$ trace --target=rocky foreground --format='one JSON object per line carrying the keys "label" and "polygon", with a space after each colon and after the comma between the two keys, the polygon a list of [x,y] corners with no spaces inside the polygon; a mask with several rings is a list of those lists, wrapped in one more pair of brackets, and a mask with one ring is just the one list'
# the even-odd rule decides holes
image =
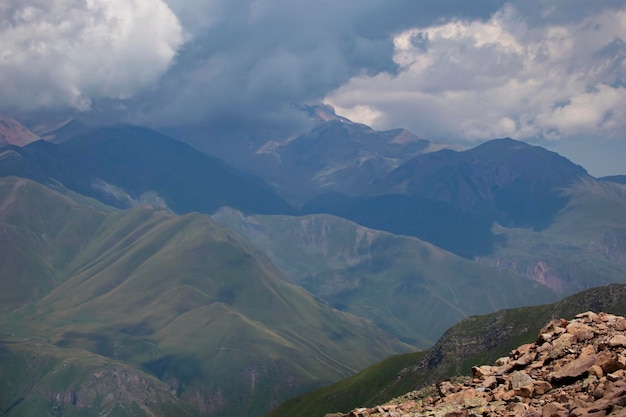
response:
{"label": "rocky foreground", "polygon": [[626,318],[610,314],[587,312],[570,321],[563,319],[550,321],[541,331],[535,343],[523,345],[510,352],[509,356],[498,359],[494,366],[477,366],[472,369],[472,377],[463,377],[450,380],[410,393],[377,407],[356,409],[347,414],[336,413],[325,417],[407,417],[430,416],[444,417],[479,416],[519,416],[562,417],[589,416],[593,417],[616,416],[626,416]]}

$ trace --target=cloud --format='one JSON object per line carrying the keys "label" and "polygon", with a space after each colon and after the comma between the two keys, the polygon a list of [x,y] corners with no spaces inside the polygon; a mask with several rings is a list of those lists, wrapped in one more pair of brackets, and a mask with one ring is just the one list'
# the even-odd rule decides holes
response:
{"label": "cloud", "polygon": [[534,7],[531,14],[523,14],[518,7],[508,3],[487,19],[452,19],[442,23],[403,30],[394,36],[394,61],[399,67],[399,72],[355,76],[350,81],[327,96],[326,100],[346,116],[359,118],[359,114],[375,115],[374,124],[383,128],[404,126],[426,137],[437,139],[461,138],[470,140],[503,137],[555,139],[585,135],[597,137],[624,137],[626,123],[626,9],[611,9],[612,4],[584,15],[567,12],[569,4],[549,3],[562,7]]}
{"label": "cloud", "polygon": [[124,100],[153,85],[168,70],[184,40],[183,30],[178,18],[162,0],[5,0],[0,7],[0,108],[24,111],[66,108],[84,111],[91,107],[93,101],[104,98]]}
{"label": "cloud", "polygon": [[475,5],[463,0],[396,0],[391,8],[387,0],[318,0],[144,0],[8,0],[0,6],[0,21],[9,23],[0,26],[0,43],[6,59],[0,62],[0,107],[10,111],[10,105],[26,111],[39,108],[61,110],[69,108],[84,111],[83,116],[110,121],[120,120],[158,126],[193,123],[246,126],[261,121],[282,124],[299,118],[291,105],[322,99],[325,95],[359,74],[395,73],[397,65],[393,60],[392,34],[415,24],[427,24],[448,14],[475,18],[487,16],[502,0],[486,0]]}
{"label": "cloud", "polygon": [[362,72],[374,74],[383,71],[393,72],[396,67],[392,59],[393,47],[389,36],[359,23],[383,6],[383,0],[306,1],[302,0],[218,0],[208,2],[193,0],[169,0],[169,5],[177,14],[191,37],[190,42],[177,59],[177,64],[163,79],[159,89],[136,98],[130,105],[146,123],[167,124],[179,124],[200,122],[216,124],[241,124],[256,120],[288,118],[293,104],[320,100],[330,91],[340,86],[352,77]]}
{"label": "cloud", "polygon": [[404,126],[431,138],[479,138],[512,135],[522,138],[536,135],[552,138],[601,128],[607,134],[619,134],[625,51],[623,29],[623,0],[527,0],[508,5],[501,0],[470,2],[463,0],[353,0],[130,0],[6,0],[0,4],[0,110],[79,110],[86,117],[109,121],[126,121],[158,127],[192,124],[257,128],[259,124],[296,124],[304,121],[292,105],[327,99],[347,115],[380,127]]}

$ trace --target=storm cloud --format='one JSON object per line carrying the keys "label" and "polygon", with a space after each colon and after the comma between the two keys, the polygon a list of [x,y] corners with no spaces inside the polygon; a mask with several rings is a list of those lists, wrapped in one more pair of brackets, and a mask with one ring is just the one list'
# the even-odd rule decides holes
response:
{"label": "storm cloud", "polygon": [[0,5],[0,110],[66,109],[93,116],[160,127],[193,124],[254,127],[256,123],[289,123],[300,120],[292,106],[326,99],[347,116],[383,128],[406,127],[429,139],[486,139],[501,136],[553,139],[573,137],[623,137],[625,114],[626,17],[624,0],[536,0],[468,2],[464,0],[415,1],[411,0],[290,0],[11,0]]}
{"label": "storm cloud", "polygon": [[626,10],[608,7],[591,10],[582,6],[576,9],[571,3],[557,9],[558,2],[549,8],[532,7],[526,15],[514,4],[507,4],[485,20],[452,19],[438,24],[407,29],[394,36],[394,61],[399,67],[397,74],[383,73],[374,76],[360,75],[330,94],[326,99],[347,116],[380,127],[404,126],[426,137],[438,139],[458,138],[472,140],[500,137],[559,139],[568,137],[623,138],[626,128]]}
{"label": "storm cloud", "polygon": [[425,1],[399,0],[391,6],[384,0],[307,1],[303,0],[153,0],[141,1],[69,0],[12,0],[7,6],[0,6],[2,60],[0,64],[1,109],[10,112],[12,107],[27,110],[42,108],[59,109],[67,108],[152,125],[207,123],[244,124],[255,119],[279,119],[293,116],[292,105],[321,99],[353,77],[362,74],[395,73],[397,66],[393,59],[392,34],[416,23],[428,23],[449,13],[476,18],[487,15],[497,2],[487,1],[478,6],[462,1]]}
{"label": "storm cloud", "polygon": [[6,0],[0,5],[0,108],[4,110],[75,109],[81,111],[89,110],[94,99],[103,98],[125,100],[158,81],[168,69],[184,40],[183,30],[178,19],[165,3],[160,0]]}

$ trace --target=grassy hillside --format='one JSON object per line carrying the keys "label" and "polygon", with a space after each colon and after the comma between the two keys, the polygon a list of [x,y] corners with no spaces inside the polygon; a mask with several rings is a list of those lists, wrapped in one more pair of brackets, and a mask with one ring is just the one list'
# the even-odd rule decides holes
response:
{"label": "grassy hillside", "polygon": [[120,362],[85,351],[59,348],[49,344],[26,342],[6,341],[0,343],[0,388],[3,394],[0,398],[0,408],[5,416],[39,416],[43,415],[77,417],[95,417],[103,415],[118,416],[126,416],[165,417],[174,415],[184,417],[191,417],[197,414],[191,407],[180,400],[168,385],[153,376]]}
{"label": "grassy hillside", "polygon": [[[176,216],[164,210],[145,206],[123,211],[83,205],[36,183],[16,178],[0,179],[0,216],[3,228],[12,232],[0,241],[1,247],[8,248],[20,241],[21,264],[0,275],[2,287],[37,288],[36,292],[23,290],[13,301],[5,295],[10,310],[0,316],[0,335],[6,342],[25,341],[54,350],[53,356],[74,355],[67,352],[87,352],[122,364],[133,372],[144,372],[166,384],[180,400],[200,415],[261,415],[286,398],[355,372],[384,357],[410,348],[362,319],[340,312],[317,300],[301,288],[288,284],[268,258],[236,234],[221,227],[203,214]],[[1,251],[0,264],[9,265],[14,252]],[[16,357],[28,357],[22,344],[12,344]],[[37,386],[48,374],[35,373],[32,386]],[[19,390],[15,387],[7,407],[20,399]],[[86,377],[94,371],[86,365],[77,372]],[[4,380],[5,384],[19,388],[19,380]],[[63,385],[54,389],[63,393],[73,388]],[[22,277],[16,273],[27,265],[30,269]],[[6,370],[7,363],[2,362],[0,372],[19,375]],[[45,395],[35,389],[34,394],[42,402]]]}
{"label": "grassy hillside", "polygon": [[503,308],[543,303],[556,300],[556,295],[543,285],[525,280],[520,276],[475,263],[415,238],[369,229],[332,215],[313,215],[302,217],[278,216],[245,216],[233,210],[222,210],[213,217],[220,223],[238,232],[264,251],[285,271],[291,280],[337,308],[367,318],[394,335],[421,348],[427,348],[433,345],[446,329],[469,315],[489,313]]}
{"label": "grassy hillside", "polygon": [[357,407],[375,406],[410,391],[452,376],[469,374],[473,365],[490,363],[505,355],[521,344],[534,341],[541,327],[552,318],[570,318],[583,311],[603,311],[621,315],[626,314],[626,285],[613,285],[585,291],[553,304],[504,310],[487,315],[469,317],[448,330],[431,350],[392,357],[349,378],[299,397],[289,400],[270,413],[267,417],[314,417],[337,411],[346,412]]}
{"label": "grassy hillside", "polygon": [[512,270],[549,286],[561,294],[569,294],[592,287],[617,282],[626,283],[626,186],[608,182],[588,181],[580,182],[562,191],[568,197],[569,203],[557,213],[550,227],[540,232],[526,229],[495,227],[494,232],[498,237],[493,253],[479,260],[503,269]]}

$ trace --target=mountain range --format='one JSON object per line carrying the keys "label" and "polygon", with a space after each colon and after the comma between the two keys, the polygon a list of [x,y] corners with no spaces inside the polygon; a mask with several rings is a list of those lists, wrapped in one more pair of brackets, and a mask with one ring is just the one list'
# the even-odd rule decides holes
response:
{"label": "mountain range", "polygon": [[397,235],[364,227],[341,218],[329,215],[287,216],[246,215],[231,209],[223,209],[212,216],[216,221],[243,236],[271,257],[272,261],[284,271],[290,280],[336,308],[367,318],[396,337],[420,348],[429,348],[451,326],[467,316],[489,312],[509,307],[544,303],[556,300],[557,294],[541,283],[529,281],[520,275],[464,259],[414,237]]}
{"label": "mountain range", "polygon": [[224,135],[223,131],[208,133],[203,129],[196,133],[175,129],[171,130],[172,136],[191,143],[202,151],[216,156],[237,167],[254,173],[274,185],[284,198],[297,207],[322,194],[334,192],[356,195],[367,192],[374,181],[390,172],[415,156],[453,146],[445,144],[435,144],[419,137],[404,129],[395,129],[387,131],[377,131],[367,126],[337,115],[332,107],[327,105],[307,105],[301,107],[302,112],[310,118],[313,126],[308,132],[277,132],[255,136],[240,134]]}
{"label": "mountain range", "polygon": [[255,176],[232,167],[187,145],[148,129],[131,126],[114,126],[94,130],[58,144],[41,140],[22,147],[7,147],[0,150],[0,176],[14,175],[35,180],[45,184],[60,183],[66,188],[81,194],[96,198],[107,204],[122,208],[143,203],[166,206],[180,214],[195,211],[209,213],[224,205],[238,208],[246,212],[273,214],[294,213],[293,209],[268,185]]}
{"label": "mountain range", "polygon": [[[622,315],[622,287],[608,287],[585,293],[557,306],[499,312],[491,319],[470,319],[445,331],[467,317],[509,308],[544,304],[593,287],[626,282],[626,188],[622,176],[596,178],[558,154],[508,138],[489,141],[470,150],[431,142],[404,130],[379,131],[339,116],[329,106],[302,106],[312,125],[309,131],[259,132],[251,136],[179,128],[166,130],[179,139],[140,126],[120,125],[94,128],[80,121],[24,127],[17,122],[3,125],[7,140],[0,149],[0,384],[0,412],[7,416],[51,414],[68,416],[117,415],[261,416],[287,399],[351,375],[391,355],[399,354],[324,392],[323,402],[331,406],[336,398],[382,398],[380,390],[393,394],[429,379],[461,371],[474,358],[461,348],[466,345],[486,356],[526,337],[525,329],[542,325],[549,312],[598,306]],[[472,337],[451,337],[459,331]]]}
{"label": "mountain range", "polygon": [[[140,391],[143,383],[164,392],[160,400],[175,408],[183,402],[197,413],[216,415],[260,415],[290,396],[354,372],[390,354],[412,349],[362,319],[340,312],[320,302],[300,288],[286,283],[266,256],[237,235],[221,227],[205,215],[195,213],[177,217],[162,209],[144,206],[120,211],[83,198],[75,200],[28,180],[10,177],[0,180],[0,216],[2,220],[0,300],[4,313],[0,318],[2,352],[13,358],[11,367],[0,372],[13,395],[4,397],[0,407],[6,415],[38,415],[52,407],[73,407],[81,416],[107,412],[106,385],[101,381],[87,391],[90,381],[120,370],[127,380],[125,392]],[[129,397],[128,402],[108,405],[131,408],[139,405],[142,398]],[[32,378],[22,380],[19,375],[24,368],[32,372]],[[74,366],[70,376],[63,372],[68,362]],[[159,410],[150,406],[146,416]],[[149,391],[144,398],[156,401]],[[90,402],[94,396],[104,402]]]}

